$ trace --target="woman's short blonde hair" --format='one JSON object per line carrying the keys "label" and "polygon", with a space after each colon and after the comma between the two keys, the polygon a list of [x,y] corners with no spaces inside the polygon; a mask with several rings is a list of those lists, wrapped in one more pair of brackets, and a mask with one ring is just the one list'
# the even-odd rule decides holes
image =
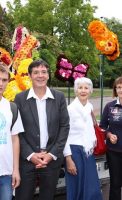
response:
{"label": "woman's short blonde hair", "polygon": [[91,80],[91,79],[84,77],[80,77],[82,78],[77,78],[74,83],[74,92],[76,93],[79,86],[80,85],[84,84],[82,83],[87,83],[89,87],[91,94],[93,91],[93,84]]}

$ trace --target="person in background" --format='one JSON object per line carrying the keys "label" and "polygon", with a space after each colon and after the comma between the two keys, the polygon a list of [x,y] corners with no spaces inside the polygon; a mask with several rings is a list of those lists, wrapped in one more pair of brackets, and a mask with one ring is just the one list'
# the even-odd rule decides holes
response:
{"label": "person in background", "polygon": [[93,87],[92,81],[88,78],[84,77],[80,78],[77,78],[74,83],[74,89],[76,96],[76,97],[72,103],[68,106],[68,110],[70,119],[70,129],[69,134],[66,145],[65,144],[64,154],[66,162],[66,180],[67,196],[67,200],[102,200],[101,190],[100,189],[100,185],[97,172],[95,159],[93,154],[94,148],[96,144],[96,138],[91,112],[93,108],[92,104],[88,101],[89,95],[92,93]]}
{"label": "person in background", "polygon": [[116,99],[106,104],[105,108],[104,108],[100,124],[100,128],[101,127],[107,131],[106,135],[107,151],[106,155],[109,169],[110,177],[110,185],[109,200],[121,200],[121,196],[122,176],[122,77],[118,77],[115,81],[113,85],[113,97],[116,97]]}
{"label": "person in background", "polygon": [[23,132],[23,127],[19,112],[18,110],[18,115],[16,120],[12,128],[12,113],[9,101],[3,97],[3,95],[4,91],[10,78],[9,70],[8,72],[7,67],[2,64],[0,64],[0,200],[12,200],[12,196],[13,190],[14,189],[19,186],[20,182],[19,165],[19,152],[20,150],[18,133]]}
{"label": "person in background", "polygon": [[49,78],[49,67],[47,63],[43,60],[36,60],[31,63],[28,68],[29,76],[32,81],[32,88],[17,95],[14,101],[17,103],[22,119],[25,132],[20,135],[20,165],[21,183],[15,192],[15,200],[32,200],[34,194],[37,177],[39,178],[39,200],[53,200],[61,166],[63,159],[63,151],[67,138],[69,131],[69,118],[65,98],[63,93],[47,87],[47,82]]}

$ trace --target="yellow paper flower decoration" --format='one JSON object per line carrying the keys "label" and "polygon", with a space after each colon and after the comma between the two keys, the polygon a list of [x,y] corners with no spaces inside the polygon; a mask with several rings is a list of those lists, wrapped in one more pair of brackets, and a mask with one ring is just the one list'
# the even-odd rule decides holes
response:
{"label": "yellow paper flower decoration", "polygon": [[14,99],[16,95],[17,94],[24,90],[29,89],[32,85],[31,81],[28,75],[28,67],[29,65],[33,60],[29,58],[30,59],[26,59],[21,61],[17,71],[16,74],[15,76],[15,74],[11,72],[10,75],[11,78],[4,93],[5,98],[6,98],[11,101],[14,101]]}
{"label": "yellow paper flower decoration", "polygon": [[[17,52],[16,50],[13,60],[13,67],[14,73],[10,73],[11,77],[10,81],[8,84],[6,89],[4,93],[5,98],[6,98],[11,101],[14,101],[15,96],[22,91],[28,89],[32,86],[32,83],[28,75],[28,67],[33,60],[32,59],[32,50],[40,44],[39,42],[34,36],[26,34],[26,37],[21,44],[18,45],[18,42],[16,45]],[[8,60],[8,65],[12,60],[9,53],[3,49],[1,47],[0,49],[2,53],[0,58],[0,62],[3,58],[10,58],[5,60],[7,62]],[[22,36],[22,32],[21,28],[23,28],[19,26],[18,29],[18,33],[21,33],[21,37]]]}
{"label": "yellow paper flower decoration", "polygon": [[19,66],[18,67],[17,74],[21,75],[22,74],[27,74],[28,72],[28,67],[33,60],[34,59],[29,58],[27,59],[25,59],[21,61]]}
{"label": "yellow paper flower decoration", "polygon": [[28,75],[26,74],[27,75],[22,75],[22,76],[17,74],[15,77],[17,83],[20,89],[23,90],[29,89],[32,85],[31,81]]}
{"label": "yellow paper flower decoration", "polygon": [[9,100],[10,101],[14,101],[14,99],[16,95],[17,94],[21,92],[22,91],[19,87],[16,81],[17,80],[11,80],[7,85],[6,89],[3,95],[3,96]]}
{"label": "yellow paper flower decoration", "polygon": [[30,78],[28,76],[28,67],[33,60],[30,58],[26,59],[25,59],[21,61],[19,66],[18,67],[17,74],[15,78],[20,88],[23,90],[29,89],[32,85]]}

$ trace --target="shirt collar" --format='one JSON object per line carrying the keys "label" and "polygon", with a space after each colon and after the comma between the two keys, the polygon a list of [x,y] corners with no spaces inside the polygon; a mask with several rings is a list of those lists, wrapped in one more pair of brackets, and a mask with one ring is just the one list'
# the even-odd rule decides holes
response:
{"label": "shirt collar", "polygon": [[[44,96],[43,96],[41,100],[50,98],[53,99],[54,99],[54,97],[51,91],[47,86],[46,88],[46,92]],[[32,87],[29,91],[27,98],[27,100],[31,98],[34,98],[40,100],[39,98],[35,93],[33,88]]]}
{"label": "shirt collar", "polygon": [[118,97],[117,97],[115,105],[119,105],[118,104],[120,105],[120,102]]}

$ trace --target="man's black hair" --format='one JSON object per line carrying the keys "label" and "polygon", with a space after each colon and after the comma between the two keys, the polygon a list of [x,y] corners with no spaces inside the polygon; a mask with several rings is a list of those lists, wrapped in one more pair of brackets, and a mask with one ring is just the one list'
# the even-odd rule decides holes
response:
{"label": "man's black hair", "polygon": [[33,68],[38,67],[41,65],[46,67],[48,70],[49,73],[49,66],[47,62],[42,59],[39,60],[36,60],[31,63],[28,68],[28,72],[31,76],[32,70]]}

